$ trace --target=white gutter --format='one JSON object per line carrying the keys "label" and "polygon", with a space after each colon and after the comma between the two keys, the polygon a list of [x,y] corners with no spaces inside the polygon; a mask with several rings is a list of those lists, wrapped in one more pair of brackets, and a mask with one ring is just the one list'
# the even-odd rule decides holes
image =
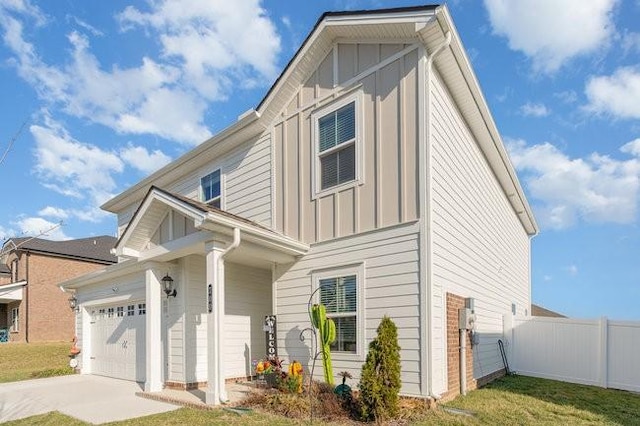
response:
{"label": "white gutter", "polygon": [[431,70],[436,56],[450,45],[452,38],[451,32],[447,31],[444,39],[434,50],[432,54],[427,56],[425,65],[423,61],[424,72],[418,75],[425,77],[426,85],[422,91],[424,102],[423,106],[424,120],[422,134],[419,142],[419,193],[423,200],[419,205],[420,215],[420,254],[421,264],[425,264],[421,271],[421,282],[425,282],[424,295],[421,299],[421,312],[424,317],[423,328],[421,332],[421,351],[424,355],[426,360],[421,367],[421,383],[426,384],[426,389],[422,389],[422,393],[437,400],[442,396],[434,392],[433,379],[433,373],[431,366],[434,352],[431,333],[433,321],[432,300],[433,296],[431,287],[433,282],[432,261],[432,239],[433,235],[431,214],[430,209],[432,193],[431,156],[431,134],[430,129],[431,125],[430,112]]}

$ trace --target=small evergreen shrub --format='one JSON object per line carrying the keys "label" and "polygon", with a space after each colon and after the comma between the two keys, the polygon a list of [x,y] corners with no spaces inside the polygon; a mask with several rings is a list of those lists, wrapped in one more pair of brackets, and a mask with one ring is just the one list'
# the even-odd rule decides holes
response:
{"label": "small evergreen shrub", "polygon": [[378,421],[393,418],[398,414],[398,403],[401,384],[400,373],[401,369],[400,362],[400,348],[397,335],[397,327],[389,317],[385,316],[378,327],[377,336],[370,344],[368,353],[363,367],[359,386],[361,416],[364,421],[374,420]]}

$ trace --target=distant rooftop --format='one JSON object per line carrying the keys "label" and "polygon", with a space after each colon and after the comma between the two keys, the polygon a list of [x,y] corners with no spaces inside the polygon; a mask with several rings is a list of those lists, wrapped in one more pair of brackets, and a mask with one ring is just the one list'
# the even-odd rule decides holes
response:
{"label": "distant rooftop", "polygon": [[566,318],[566,316],[556,312],[550,310],[538,305],[532,304],[531,307],[531,315],[534,316],[543,317],[547,317]]}
{"label": "distant rooftop", "polygon": [[8,239],[3,245],[3,249],[10,251],[15,249],[15,246],[19,250],[69,257],[86,260],[103,262],[104,263],[117,263],[117,257],[111,254],[111,249],[115,247],[116,238],[109,236],[97,236],[72,240],[58,241],[54,241],[38,238],[25,237]]}

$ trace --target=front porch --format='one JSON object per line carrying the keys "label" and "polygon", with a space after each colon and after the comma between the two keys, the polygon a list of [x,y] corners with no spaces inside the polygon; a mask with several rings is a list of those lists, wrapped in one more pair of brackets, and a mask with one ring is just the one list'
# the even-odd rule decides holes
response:
{"label": "front porch", "polygon": [[[99,344],[91,334],[91,325],[96,321],[89,312],[128,312],[128,306],[138,306],[137,315],[145,315],[143,329],[137,336],[143,335],[134,369],[142,373],[134,378],[143,380],[145,393],[172,392],[164,387],[201,388],[207,404],[214,405],[227,402],[231,397],[225,379],[252,376],[251,360],[265,357],[265,335],[262,325],[265,317],[273,312],[273,275],[276,265],[292,264],[308,250],[308,246],[246,220],[195,201],[152,187],[117,243],[115,251],[122,261],[102,271],[69,281],[62,286],[66,290],[76,290],[82,318],[83,351],[82,355],[83,373],[91,373],[97,360],[92,356]],[[131,343],[116,336],[115,332],[125,333],[119,323],[108,336],[108,343],[128,347]],[[126,291],[117,285],[122,276],[134,277]],[[162,279],[171,276],[173,289],[164,289]],[[84,288],[106,295],[97,298]],[[144,314],[138,308],[144,305]]]}

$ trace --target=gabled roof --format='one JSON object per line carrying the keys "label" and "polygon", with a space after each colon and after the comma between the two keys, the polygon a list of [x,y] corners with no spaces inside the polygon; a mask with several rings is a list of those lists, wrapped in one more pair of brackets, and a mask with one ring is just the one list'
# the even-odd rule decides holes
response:
{"label": "gabled roof", "polygon": [[330,51],[336,41],[347,39],[366,40],[382,39],[402,41],[412,40],[423,45],[429,55],[445,40],[447,33],[451,34],[451,44],[436,58],[435,63],[476,140],[528,235],[537,235],[538,226],[516,175],[471,65],[446,5],[436,5],[388,9],[335,12],[328,12],[322,15],[301,46],[256,109],[241,115],[237,122],[104,204],[103,209],[115,213],[140,200],[152,185],[168,185],[188,172],[215,159],[217,155],[266,131],[300,88]]}
{"label": "gabled roof", "polygon": [[231,235],[234,228],[240,228],[244,234],[244,238],[250,241],[257,241],[261,244],[276,247],[293,256],[304,254],[309,249],[307,245],[270,229],[250,220],[213,207],[201,202],[152,186],[131,219],[115,246],[117,255],[132,256],[137,257],[139,256],[169,210],[174,210],[194,221],[194,227],[200,230],[214,231],[223,235]]}
{"label": "gabled roof", "polygon": [[9,252],[16,250],[49,255],[65,257],[108,264],[117,262],[117,258],[111,254],[111,249],[115,246],[116,238],[109,236],[98,236],[79,239],[59,241],[54,241],[38,238],[25,237],[8,239],[3,246],[3,251]]}

